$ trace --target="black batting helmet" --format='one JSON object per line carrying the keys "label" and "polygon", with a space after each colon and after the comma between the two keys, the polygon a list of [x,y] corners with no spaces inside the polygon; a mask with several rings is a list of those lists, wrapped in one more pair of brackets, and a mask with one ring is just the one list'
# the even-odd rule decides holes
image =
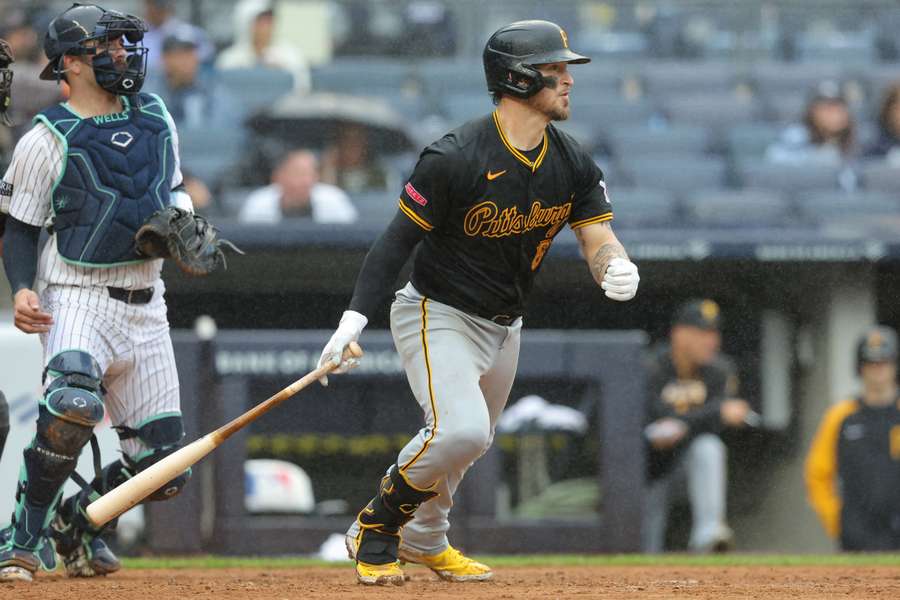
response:
{"label": "black batting helmet", "polygon": [[894,329],[884,326],[876,326],[865,332],[860,338],[857,347],[857,371],[861,370],[863,363],[896,362],[898,357],[898,336]]}
{"label": "black batting helmet", "polygon": [[[50,22],[44,41],[44,51],[50,61],[40,75],[41,80],[60,80],[64,74],[63,55],[90,55],[94,57],[92,64],[95,79],[102,88],[114,94],[136,94],[142,87],[146,74],[146,47],[139,44],[148,28],[143,20],[138,17],[103,8],[97,5],[74,3],[71,7]],[[100,51],[104,42],[123,37],[123,45],[127,54],[125,69],[117,68],[110,53]],[[96,45],[86,45],[93,40]]]}
{"label": "black batting helmet", "polygon": [[483,52],[483,62],[488,90],[497,97],[505,93],[520,98],[528,98],[540,91],[546,85],[543,77],[534,65],[562,62],[578,64],[591,62],[589,58],[569,50],[568,35],[560,26],[548,21],[539,20],[516,21],[499,29],[489,39]]}

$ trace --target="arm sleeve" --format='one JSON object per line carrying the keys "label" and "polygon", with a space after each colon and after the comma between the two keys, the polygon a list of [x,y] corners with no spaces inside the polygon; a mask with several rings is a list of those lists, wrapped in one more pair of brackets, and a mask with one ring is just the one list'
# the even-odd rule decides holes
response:
{"label": "arm sleeve", "polygon": [[573,230],[588,225],[608,221],[613,218],[612,206],[609,198],[601,169],[587,153],[581,151],[576,162],[576,184],[573,199],[573,205],[568,223]]}
{"label": "arm sleeve", "polygon": [[817,514],[824,528],[830,537],[837,538],[841,531],[840,517],[842,502],[838,492],[837,452],[839,435],[843,423],[847,416],[855,411],[856,404],[852,401],[846,401],[831,408],[826,414],[814,438],[807,456],[804,470],[808,501]]}
{"label": "arm sleeve", "polygon": [[370,319],[380,304],[389,296],[398,274],[415,247],[425,237],[426,231],[403,212],[399,211],[385,231],[375,242],[366,256],[357,279],[349,309],[361,313]]}
{"label": "arm sleeve", "polygon": [[8,218],[4,241],[3,262],[5,270],[13,295],[23,288],[32,289],[37,270],[37,265],[40,227],[29,225],[14,218]]}

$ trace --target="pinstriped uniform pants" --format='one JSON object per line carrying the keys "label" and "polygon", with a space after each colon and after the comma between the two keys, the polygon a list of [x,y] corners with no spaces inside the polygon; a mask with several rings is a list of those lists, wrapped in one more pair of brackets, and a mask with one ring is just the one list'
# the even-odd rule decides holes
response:
{"label": "pinstriped uniform pants", "polygon": [[[136,428],[148,421],[166,414],[181,414],[178,377],[167,317],[163,282],[157,279],[152,300],[146,305],[128,304],[110,297],[105,287],[50,285],[43,291],[41,300],[43,308],[52,315],[54,322],[49,332],[41,335],[45,363],[64,350],[80,350],[89,354],[98,362],[103,373],[103,384],[107,391],[102,401],[112,424]],[[149,449],[137,437],[121,441],[122,450],[131,457],[137,457]]]}
{"label": "pinstriped uniform pants", "polygon": [[[453,503],[452,498],[467,469],[490,447],[496,423],[507,401],[516,374],[522,319],[507,327],[423,297],[412,285],[408,285],[397,293],[391,309],[391,330],[411,388],[424,414],[425,424],[399,453],[397,463],[407,480],[417,488],[437,491],[438,496],[422,504],[402,532],[402,545],[429,554],[440,552],[447,547],[448,516]],[[355,521],[348,534],[355,536],[358,530]]]}

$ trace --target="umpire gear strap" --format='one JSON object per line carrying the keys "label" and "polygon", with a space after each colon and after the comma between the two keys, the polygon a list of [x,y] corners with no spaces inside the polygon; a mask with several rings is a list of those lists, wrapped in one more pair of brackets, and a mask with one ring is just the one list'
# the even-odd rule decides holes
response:
{"label": "umpire gear strap", "polygon": [[437,496],[438,492],[417,489],[408,482],[395,463],[381,482],[379,492],[359,514],[360,536],[356,557],[359,561],[370,564],[387,564],[397,560],[400,537],[400,529],[413,518],[415,512],[421,504]]}

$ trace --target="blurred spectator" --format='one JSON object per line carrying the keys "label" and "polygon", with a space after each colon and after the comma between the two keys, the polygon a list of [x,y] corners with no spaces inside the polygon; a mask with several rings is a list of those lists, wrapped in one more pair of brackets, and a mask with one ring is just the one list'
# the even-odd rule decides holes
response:
{"label": "blurred spectator", "polygon": [[175,0],[144,0],[145,12],[144,16],[150,30],[144,36],[143,45],[149,49],[147,57],[147,65],[148,74],[152,74],[159,70],[164,40],[178,31],[190,33],[181,33],[182,37],[189,37],[196,42],[201,65],[211,62],[215,49],[212,43],[204,30],[178,18],[175,14]]}
{"label": "blurred spectator", "polygon": [[862,384],[862,394],[832,406],[825,415],[810,448],[805,471],[808,497],[829,536],[838,540],[842,551],[900,551],[900,423],[900,398],[896,381],[898,350],[897,333],[889,327],[875,327],[863,335],[857,344],[857,368]]}
{"label": "blurred spectator", "polygon": [[12,90],[10,117],[14,125],[14,134],[18,136],[31,126],[31,119],[41,110],[62,100],[62,91],[59,86],[51,85],[44,81],[39,80],[38,76],[47,62],[41,44],[42,36],[35,27],[32,21],[38,18],[37,14],[32,14],[20,8],[13,8],[3,11],[0,20],[0,37],[8,42],[16,59],[12,67],[15,74],[15,84]]}
{"label": "blurred spectator", "polygon": [[364,126],[351,123],[343,123],[338,131],[336,143],[323,152],[321,172],[323,181],[335,185],[351,193],[385,190],[389,187],[388,168],[372,156],[367,130]]}
{"label": "blurred spectator", "polygon": [[900,82],[889,87],[886,91],[879,110],[878,116],[879,136],[877,141],[865,151],[865,156],[885,158],[892,162],[900,163]]}
{"label": "blurred spectator", "polygon": [[310,90],[310,76],[309,67],[305,58],[299,49],[290,45],[276,45],[272,43],[275,23],[275,13],[271,0],[241,0],[234,9],[234,43],[219,54],[215,66],[220,69],[245,68],[260,66],[288,70],[294,77],[294,91],[306,93]]}
{"label": "blurred spectator", "polygon": [[152,75],[148,80],[146,87],[147,91],[158,93],[163,99],[169,111],[179,128],[193,128],[210,125],[237,126],[239,117],[238,108],[227,92],[216,82],[215,73],[203,73],[200,69],[200,57],[197,43],[188,29],[178,29],[163,42],[162,51],[162,73]]}
{"label": "blurred spectator", "polygon": [[272,173],[271,184],[250,193],[239,215],[239,219],[244,222],[275,224],[287,218],[302,217],[311,217],[316,223],[353,223],[357,218],[357,211],[345,193],[337,187],[320,182],[318,161],[313,153],[307,150],[296,150],[289,153],[280,163]]}
{"label": "blurred spectator", "polygon": [[733,542],[733,534],[726,521],[727,450],[719,435],[726,427],[741,427],[751,413],[747,403],[735,397],[738,391],[738,381],[732,360],[720,353],[720,308],[713,300],[693,300],[680,307],[676,313],[670,333],[670,344],[661,346],[652,356],[649,368],[645,436],[649,442],[647,503],[642,541],[644,552],[663,552],[671,493],[675,484],[686,478],[692,513],[692,527],[689,544],[691,550],[701,552],[729,550]]}
{"label": "blurred spectator", "polygon": [[839,84],[833,81],[825,81],[818,86],[807,105],[802,125],[794,125],[785,130],[779,141],[771,145],[766,152],[767,159],[772,162],[794,164],[840,165],[851,156],[854,150],[854,123],[846,98],[842,95]]}

